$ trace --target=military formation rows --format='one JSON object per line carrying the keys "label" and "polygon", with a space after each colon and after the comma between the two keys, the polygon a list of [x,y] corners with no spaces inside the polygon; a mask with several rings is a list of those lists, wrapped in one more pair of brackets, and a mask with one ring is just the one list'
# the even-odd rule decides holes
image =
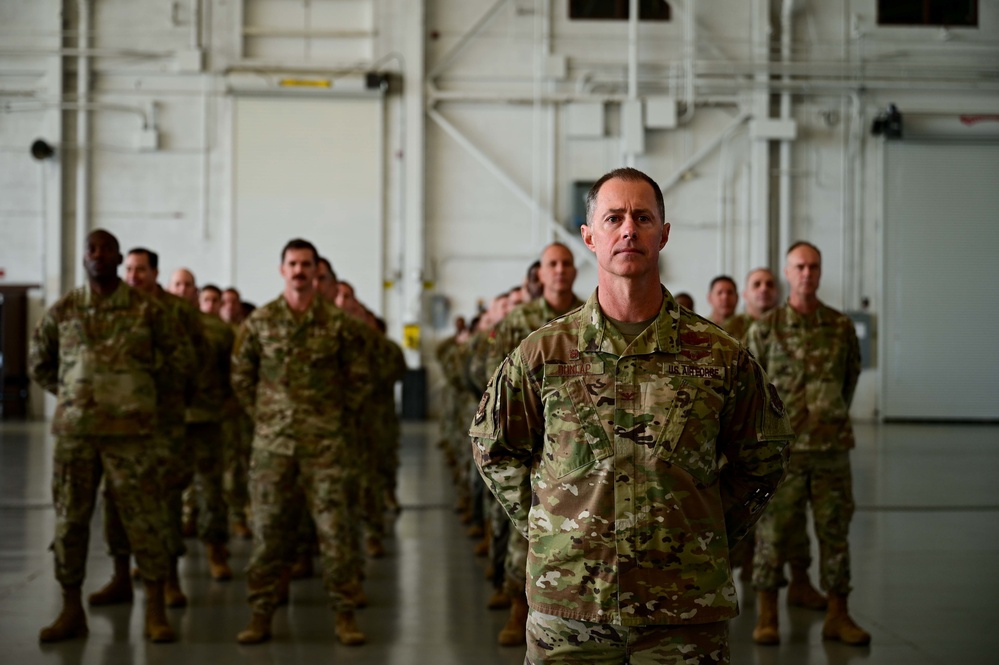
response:
{"label": "military formation rows", "polygon": [[254,540],[247,575],[251,622],[235,639],[244,645],[268,641],[274,609],[288,602],[290,578],[310,575],[317,552],[338,640],[350,646],[365,643],[354,609],[366,604],[363,587],[364,556],[383,557],[387,513],[398,509],[395,491],[399,436],[393,389],[407,368],[401,349],[386,337],[384,324],[362,305],[310,242],[293,239],[279,252],[284,293],[259,309],[242,302],[237,290],[198,285],[188,270],[175,270],[165,290],[158,283],[158,255],[152,250],[136,247],[123,256],[117,238],[102,229],[88,234],[83,252],[87,283],[62,297],[45,313],[30,342],[29,370],[34,381],[56,397],[53,496],[56,514],[55,571],[63,593],[63,606],[54,623],[40,631],[42,643],[83,637],[88,631],[82,596],[91,518],[103,487],[105,537],[115,568],[110,582],[87,598],[90,606],[133,602],[132,577],[143,580],[146,598],[144,633],[153,643],[177,640],[164,608],[187,605],[177,566],[186,551],[185,537],[197,537],[205,548],[211,576],[220,581],[232,579],[227,544],[231,536]]}

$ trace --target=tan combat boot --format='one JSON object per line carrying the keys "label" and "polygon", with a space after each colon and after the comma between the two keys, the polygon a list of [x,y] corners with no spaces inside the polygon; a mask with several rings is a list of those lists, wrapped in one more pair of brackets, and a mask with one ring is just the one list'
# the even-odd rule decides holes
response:
{"label": "tan combat boot", "polygon": [[305,579],[314,577],[314,563],[312,553],[297,554],[295,561],[290,569],[291,579]]}
{"label": "tan combat boot", "polygon": [[213,579],[217,581],[226,581],[232,579],[232,571],[228,563],[229,553],[227,548],[224,544],[206,543],[206,549],[210,574]]}
{"label": "tan combat boot", "polygon": [[271,636],[271,627],[272,615],[259,613],[255,611],[252,615],[249,623],[246,628],[237,635],[237,642],[246,645],[258,644],[270,640]]}
{"label": "tan combat boot", "polygon": [[248,540],[252,539],[252,533],[246,521],[242,519],[233,522],[231,529],[231,531],[234,536],[244,540]]}
{"label": "tan combat boot", "polygon": [[859,627],[849,615],[847,605],[847,595],[829,594],[829,605],[822,632],[824,640],[836,640],[851,646],[865,646],[871,643],[871,634]]}
{"label": "tan combat boot", "polygon": [[383,558],[386,553],[383,539],[379,536],[368,536],[366,540],[366,554],[371,558]]}
{"label": "tan combat boot", "polygon": [[187,604],[187,598],[180,586],[177,557],[171,557],[167,580],[164,585],[164,593],[165,603],[167,607],[174,608],[185,607]]}
{"label": "tan combat boot", "polygon": [[169,624],[165,610],[164,581],[153,581],[145,580],[146,595],[145,624],[144,634],[154,643],[168,643],[177,641],[176,633]]}
{"label": "tan combat boot", "polygon": [[526,624],[528,609],[525,591],[521,589],[510,595],[511,602],[509,618],[506,624],[501,630],[498,636],[498,643],[503,646],[516,646],[526,644]]}
{"label": "tan combat boot", "polygon": [[81,587],[78,585],[70,587],[63,587],[63,606],[59,615],[54,623],[40,631],[39,640],[44,643],[62,641],[84,636],[88,633],[88,628],[86,618],[82,604]]}
{"label": "tan combat boot", "polygon": [[88,597],[89,604],[93,606],[101,606],[133,602],[133,589],[130,575],[129,564],[130,557],[126,555],[115,555],[114,560],[114,567],[112,579],[103,587]]}
{"label": "tan combat boot", "polygon": [[510,596],[502,589],[496,589],[487,602],[487,609],[493,610],[498,609],[505,609],[510,607],[512,602]]}
{"label": "tan combat boot", "polygon": [[827,599],[810,582],[807,569],[796,568],[792,567],[792,573],[787,595],[787,604],[791,606],[814,610],[825,610],[827,606]]}
{"label": "tan combat boot", "polygon": [[353,646],[365,644],[366,639],[357,624],[355,615],[352,609],[345,611],[338,611],[335,618],[335,632],[338,640],[343,644],[347,646]]}
{"label": "tan combat boot", "polygon": [[778,591],[758,591],[758,619],[752,635],[755,643],[763,645],[778,645],[780,641],[778,622]]}

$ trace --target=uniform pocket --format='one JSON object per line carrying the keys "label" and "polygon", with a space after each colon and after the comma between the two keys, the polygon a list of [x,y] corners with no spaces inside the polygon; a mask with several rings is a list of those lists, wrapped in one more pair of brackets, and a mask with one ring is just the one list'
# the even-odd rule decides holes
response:
{"label": "uniform pocket", "polygon": [[551,468],[551,476],[561,478],[611,455],[612,450],[607,432],[602,425],[586,385],[586,376],[569,380],[557,387],[545,401],[545,419],[546,425],[544,463]]}
{"label": "uniform pocket", "polygon": [[660,459],[680,467],[706,486],[712,484],[718,479],[718,462],[716,452],[716,441],[720,428],[720,421],[723,399],[713,391],[686,381],[678,389],[667,417],[667,422],[655,446],[655,455]]}

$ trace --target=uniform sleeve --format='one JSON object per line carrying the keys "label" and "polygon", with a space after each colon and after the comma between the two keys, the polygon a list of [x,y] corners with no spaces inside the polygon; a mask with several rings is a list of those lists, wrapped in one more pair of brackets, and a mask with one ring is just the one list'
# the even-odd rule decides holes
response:
{"label": "uniform sleeve", "polygon": [[371,336],[373,333],[360,322],[354,321],[351,325],[344,325],[344,339],[341,348],[342,355],[341,360],[342,366],[346,380],[346,388],[344,392],[345,403],[351,411],[355,411],[359,409],[373,390],[374,382],[377,378],[371,370],[375,363],[376,346]]}
{"label": "uniform sleeve", "polygon": [[859,341],[855,327],[849,320],[845,326],[845,334],[847,343],[846,366],[843,390],[843,399],[848,409],[851,406],[861,371],[861,357]]}
{"label": "uniform sleeve", "polygon": [[744,537],[753,524],[757,521],[783,476],[790,452],[789,444],[794,435],[776,388],[769,382],[761,367],[744,352],[740,351],[733,390],[723,409],[718,440],[720,450],[728,461],[721,471],[720,487],[729,542],[733,544]]}
{"label": "uniform sleeve", "polygon": [[259,376],[260,352],[259,337],[251,321],[246,321],[242,325],[235,339],[231,359],[231,384],[236,397],[251,420],[255,418],[256,392]]}
{"label": "uniform sleeve", "polygon": [[191,388],[198,362],[187,323],[168,314],[165,308],[150,299],[149,303],[151,311],[151,325],[155,338],[155,345],[162,362],[157,372],[156,382],[158,391],[161,395],[171,392],[182,391],[187,398],[194,394]]}
{"label": "uniform sleeve", "polygon": [[519,349],[505,359],[493,376],[483,395],[469,431],[472,441],[474,461],[485,483],[514,523],[515,527],[526,537],[528,532],[528,517],[532,497],[530,475],[536,450],[540,450],[543,444],[544,425],[540,391],[525,369]]}
{"label": "uniform sleeve", "polygon": [[53,394],[58,394],[59,345],[58,324],[50,309],[38,324],[33,332],[29,347],[28,368],[29,376],[46,391]]}

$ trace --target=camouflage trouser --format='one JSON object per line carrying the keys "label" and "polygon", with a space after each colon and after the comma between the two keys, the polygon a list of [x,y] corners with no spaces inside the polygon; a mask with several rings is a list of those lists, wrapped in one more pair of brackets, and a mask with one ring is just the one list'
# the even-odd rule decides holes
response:
{"label": "camouflage trouser", "polygon": [[297,449],[294,455],[283,455],[256,448],[252,451],[250,467],[250,493],[253,521],[253,547],[247,571],[250,604],[254,612],[269,615],[273,613],[277,603],[276,584],[294,554],[300,522],[299,516],[303,502],[315,523],[320,549],[324,585],[331,608],[340,611],[353,609],[352,601],[343,592],[345,586],[359,578],[360,551],[356,527],[359,516],[351,512],[356,509],[357,492],[353,488],[357,482],[354,470],[335,463],[340,454],[331,452],[328,446],[319,445],[319,450]]}
{"label": "camouflage trouser", "polygon": [[247,477],[252,436],[252,421],[240,411],[239,415],[228,416],[223,422],[223,490],[230,517],[234,522],[246,521],[246,508],[249,502],[248,483]]}
{"label": "camouflage trouser", "polygon": [[757,525],[757,538],[754,565],[753,586],[758,590],[776,590],[786,582],[782,572],[793,538],[806,529],[806,504],[810,502],[819,549],[821,587],[828,593],[846,595],[850,592],[849,526],[854,510],[849,452],[795,452],[791,456],[785,477]]}
{"label": "camouflage trouser", "polygon": [[187,433],[194,459],[194,486],[198,512],[198,536],[204,543],[223,544],[228,541],[228,531],[227,508],[223,495],[223,441],[221,424],[218,422],[188,423]]}
{"label": "camouflage trouser", "polygon": [[361,513],[364,525],[368,535],[377,538],[382,538],[385,533],[385,495],[383,479],[379,466],[382,455],[378,433],[379,429],[369,424],[358,428],[360,442],[363,448],[361,475]]}
{"label": "camouflage trouser", "polygon": [[[787,535],[787,561],[793,569],[807,570],[811,565],[812,559],[810,549],[810,541],[807,530],[807,526],[803,521],[800,530],[792,530]],[[737,543],[730,553],[731,564],[733,568],[747,563],[751,565],[754,558],[756,533],[756,526],[754,525],[742,540]]]}
{"label": "camouflage trouser", "polygon": [[529,540],[523,537],[520,531],[513,527],[508,517],[506,520],[509,526],[509,535],[505,557],[505,566],[506,584],[509,592],[522,593],[526,586],[527,562],[529,547]]}
{"label": "camouflage trouser", "polygon": [[526,665],[574,665],[579,663],[620,664],[693,665],[726,664],[730,662],[728,634],[728,622],[686,625],[664,625],[626,626],[586,622],[544,614],[533,610],[528,612]]}
{"label": "camouflage trouser", "polygon": [[[507,557],[508,541],[511,534],[514,530],[510,521],[502,507],[492,494],[493,493],[486,491],[483,497],[486,504],[491,523],[489,558],[493,569],[492,584],[495,589],[504,589],[506,582],[506,575],[505,564]],[[521,584],[521,589],[525,588]]]}
{"label": "camouflage trouser", "polygon": [[165,521],[162,498],[157,489],[160,485],[160,457],[149,452],[154,446],[150,437],[95,437],[58,437],[55,448],[52,487],[56,518],[56,532],[53,545],[55,554],[57,580],[64,586],[81,585],[85,575],[91,520],[102,475],[105,480],[105,491],[115,498],[120,518],[135,556],[137,566],[144,579],[152,581],[165,579],[168,571],[169,559],[164,539]]}
{"label": "camouflage trouser", "polygon": [[[193,473],[190,451],[182,427],[175,427],[166,432],[158,432],[152,437],[151,445],[144,454],[155,457],[159,476],[156,494],[163,505],[165,523],[163,537],[169,556],[178,558],[186,552],[181,530],[182,490],[190,483]],[[104,497],[104,533],[109,553],[113,556],[131,556],[132,548],[120,515],[116,498],[105,480]]]}

